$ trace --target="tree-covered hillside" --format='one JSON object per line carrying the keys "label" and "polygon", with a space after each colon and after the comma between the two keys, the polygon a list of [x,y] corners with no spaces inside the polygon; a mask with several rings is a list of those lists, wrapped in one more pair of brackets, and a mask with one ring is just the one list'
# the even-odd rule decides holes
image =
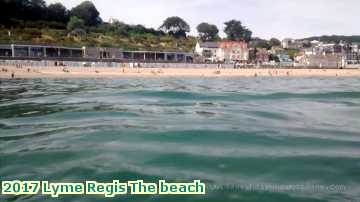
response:
{"label": "tree-covered hillside", "polygon": [[[217,40],[221,40],[218,34],[219,30],[215,25],[205,22],[200,23],[197,27],[200,38],[189,36],[190,28],[188,23],[178,16],[172,16],[165,19],[158,29],[148,28],[142,25],[131,25],[113,18],[110,24],[101,19],[100,14],[95,5],[89,1],[84,1],[70,10],[60,3],[49,4],[48,6],[44,0],[0,0],[0,43],[16,43],[76,46],[91,46],[114,47],[135,50],[169,50],[192,51],[196,44],[197,40],[208,41]],[[252,38],[252,32],[238,20],[233,19],[226,22],[224,31],[227,36],[226,39],[249,42]]]}
{"label": "tree-covered hillside", "polygon": [[173,26],[164,22],[163,29],[158,30],[151,28],[147,28],[142,25],[131,25],[115,20],[111,24],[105,22],[100,18],[100,14],[93,3],[89,1],[85,1],[70,10],[60,3],[47,5],[45,1],[41,0],[0,0],[0,11],[1,15],[0,22],[0,43],[19,43],[48,44],[74,46],[91,46],[114,47],[136,50],[172,50],[191,51],[195,45],[196,41],[195,37],[186,36],[186,33],[190,31],[188,26],[186,31],[181,27]]}
{"label": "tree-covered hillside", "polygon": [[327,36],[329,35],[326,35],[322,36],[317,36],[306,38],[305,39],[310,41],[315,40],[330,43],[339,43],[340,41],[344,41],[350,43],[360,43],[360,35],[349,36],[337,35],[333,35]]}

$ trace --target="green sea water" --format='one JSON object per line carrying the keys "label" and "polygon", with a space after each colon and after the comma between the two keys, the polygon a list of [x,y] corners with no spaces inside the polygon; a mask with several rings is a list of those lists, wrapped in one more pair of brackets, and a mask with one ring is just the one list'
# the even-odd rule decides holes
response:
{"label": "green sea water", "polygon": [[89,179],[108,183],[114,180],[124,181],[142,179],[148,182],[155,182],[161,179],[174,182],[189,182],[198,178],[207,184],[205,196],[138,196],[126,195],[108,199],[100,196],[65,196],[54,198],[39,195],[31,196],[0,196],[0,201],[12,202],[19,201],[33,202],[46,201],[83,202],[122,201],[212,201],[216,202],[237,201],[281,202],[304,201],[339,201],[360,202],[360,78],[172,78],[72,79],[0,80],[0,180],[46,180],[54,182],[82,182]]}

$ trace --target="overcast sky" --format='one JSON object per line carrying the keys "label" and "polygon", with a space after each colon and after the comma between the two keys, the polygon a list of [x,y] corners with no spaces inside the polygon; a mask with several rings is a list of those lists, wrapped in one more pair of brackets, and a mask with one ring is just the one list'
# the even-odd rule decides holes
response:
{"label": "overcast sky", "polygon": [[[333,34],[350,35],[360,35],[360,0],[92,0],[101,14],[102,20],[107,21],[111,17],[130,24],[141,24],[149,27],[158,28],[166,17],[173,16],[179,16],[186,20],[191,26],[191,34],[196,35],[196,26],[202,22],[209,22],[217,25],[221,31],[223,37],[223,22],[232,19],[240,20],[244,25],[249,27],[253,31],[253,35],[264,38],[276,37],[281,39],[286,37],[299,38],[317,35]],[[59,2],[63,3],[66,7],[71,8],[82,2],[84,0],[46,0],[48,3]]]}

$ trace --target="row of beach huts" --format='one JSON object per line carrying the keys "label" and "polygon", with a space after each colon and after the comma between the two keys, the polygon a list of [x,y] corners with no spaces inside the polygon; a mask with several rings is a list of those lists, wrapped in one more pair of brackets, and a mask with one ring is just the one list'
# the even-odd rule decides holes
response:
{"label": "row of beach huts", "polygon": [[130,61],[153,62],[168,62],[189,63],[193,62],[193,54],[184,52],[166,51],[125,51],[119,48],[99,47],[83,47],[79,48],[59,46],[35,45],[9,44],[4,45],[0,45],[0,58],[9,59],[33,59],[62,60],[70,60],[81,61],[85,60],[98,61]]}

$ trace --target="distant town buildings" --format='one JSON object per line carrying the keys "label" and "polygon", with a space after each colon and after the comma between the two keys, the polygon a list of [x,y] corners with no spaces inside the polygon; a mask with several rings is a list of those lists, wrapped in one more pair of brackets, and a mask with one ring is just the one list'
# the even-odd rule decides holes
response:
{"label": "distant town buildings", "polygon": [[306,55],[308,56],[298,57],[296,61],[295,66],[313,67],[322,68],[338,68],[343,67],[343,57],[334,55]]}
{"label": "distant town buildings", "polygon": [[[294,56],[294,65],[297,66],[325,67],[334,67],[338,68],[349,67],[360,64],[360,48],[359,43],[349,43],[341,41],[340,42],[326,43],[319,41],[315,40],[311,41],[303,40],[296,40],[287,38],[282,41],[282,48],[285,50],[294,50],[298,51],[298,54]],[[272,50],[272,53],[280,51],[278,50]]]}
{"label": "distant town buildings", "polygon": [[229,63],[238,62],[259,65],[276,65],[284,67],[312,67],[323,68],[327,67],[336,68],[342,68],[351,65],[360,64],[360,48],[359,44],[348,44],[343,42],[335,43],[326,43],[315,40],[311,41],[307,40],[297,40],[286,38],[281,43],[281,47],[271,47],[270,51],[265,48],[248,48],[247,44],[243,42],[219,41],[221,42],[197,42],[195,49],[195,54],[201,56],[203,62],[222,62]]}
{"label": "distant town buildings", "polygon": [[351,44],[343,42],[335,43],[325,43],[318,41],[311,41],[311,47],[305,48],[300,49],[302,54],[296,58],[297,65],[309,66],[320,67],[336,67],[340,68],[345,67],[349,67],[352,65],[356,65],[360,64],[359,49],[358,44]]}

